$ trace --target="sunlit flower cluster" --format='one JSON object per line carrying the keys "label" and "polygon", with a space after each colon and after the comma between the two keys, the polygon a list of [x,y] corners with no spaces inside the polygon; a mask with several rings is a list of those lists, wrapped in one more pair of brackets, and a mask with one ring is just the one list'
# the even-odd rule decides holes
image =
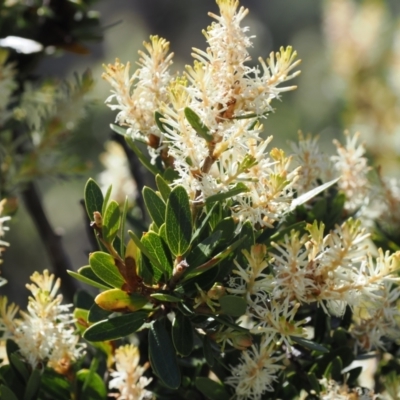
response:
{"label": "sunlit flower cluster", "polygon": [[138,365],[140,356],[138,348],[131,344],[126,344],[128,345],[120,346],[115,352],[115,370],[110,373],[112,379],[109,381],[109,389],[116,389],[120,392],[116,397],[121,400],[138,400],[153,399],[153,394],[149,391],[144,388],[153,380],[142,375],[149,366],[148,362],[143,366]]}
{"label": "sunlit flower cluster", "polygon": [[[79,342],[79,336],[75,334],[73,325],[74,321],[73,316],[69,311],[72,305],[61,305],[62,296],[57,293],[60,286],[60,279],[54,281],[55,277],[46,270],[42,274],[35,272],[31,277],[32,283],[26,285],[32,295],[29,299],[27,311],[20,311],[15,304],[8,305],[5,297],[1,297],[0,312],[0,328],[3,332],[3,339],[10,338],[16,342],[19,347],[22,356],[33,368],[39,364],[46,365],[62,373],[67,372],[71,363],[82,356],[84,345]],[[15,317],[19,310],[19,318]]]}

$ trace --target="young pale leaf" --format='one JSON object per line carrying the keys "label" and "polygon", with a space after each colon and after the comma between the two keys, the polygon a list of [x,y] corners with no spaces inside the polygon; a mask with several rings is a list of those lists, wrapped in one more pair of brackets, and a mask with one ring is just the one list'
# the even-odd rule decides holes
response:
{"label": "young pale leaf", "polygon": [[77,273],[76,272],[67,270],[68,274],[80,281],[100,289],[104,289],[106,290],[112,287],[108,285],[103,281],[95,274],[90,266],[84,266],[79,269]]}
{"label": "young pale leaf", "polygon": [[114,124],[110,124],[110,128],[115,132],[121,135],[122,136],[127,137],[127,129],[126,129]]}
{"label": "young pale leaf", "polygon": [[172,389],[178,389],[181,383],[181,375],[176,356],[176,353],[170,336],[161,321],[157,320],[152,325],[149,330],[149,334],[148,338],[149,344],[149,352],[150,360],[153,370],[159,377],[166,386]]}
{"label": "young pale leaf", "polygon": [[167,201],[171,192],[171,189],[167,182],[164,179],[159,173],[156,177],[156,181],[157,187],[162,197],[165,202]]}
{"label": "young pale leaf", "polygon": [[92,222],[93,220],[93,213],[97,211],[101,213],[103,204],[104,198],[101,190],[97,183],[93,179],[89,179],[86,184],[84,191],[85,206],[87,211],[88,216]]}
{"label": "young pale leaf", "polygon": [[108,311],[119,312],[131,311],[134,312],[139,310],[144,307],[147,303],[147,299],[139,294],[135,293],[129,294],[123,290],[117,289],[111,289],[106,291],[102,292],[96,296],[95,301],[96,304],[103,309]]}
{"label": "young pale leaf", "polygon": [[38,392],[41,385],[41,378],[42,372],[38,369],[34,369],[31,374],[27,383],[24,395],[23,400],[35,400],[37,397]]}
{"label": "young pale leaf", "polygon": [[141,328],[147,317],[148,312],[138,311],[137,312],[126,314],[98,322],[89,327],[83,334],[84,339],[95,342],[100,341],[115,340],[129,335]]}
{"label": "young pale leaf", "polygon": [[176,186],[171,192],[167,203],[166,212],[166,236],[167,242],[172,253],[177,256],[181,256],[189,249],[192,232],[192,218],[188,194],[183,186]]}
{"label": "young pale leaf", "polygon": [[247,304],[246,300],[241,297],[233,295],[225,295],[219,299],[219,301],[222,311],[226,314],[234,317],[238,317],[244,314],[245,314],[247,308]]}
{"label": "young pale leaf", "polygon": [[231,397],[222,384],[208,378],[204,377],[197,377],[195,381],[195,385],[198,390],[208,399],[213,400],[229,400]]}
{"label": "young pale leaf", "polygon": [[193,328],[191,323],[189,319],[182,314],[177,312],[174,319],[172,326],[172,335],[173,343],[178,354],[182,356],[188,356],[192,352],[194,344]]}
{"label": "young pale leaf", "polygon": [[145,204],[150,216],[158,228],[164,223],[165,219],[166,206],[163,200],[157,195],[155,191],[148,187],[144,187],[142,192]]}
{"label": "young pale leaf", "polygon": [[249,190],[247,186],[243,183],[239,182],[231,189],[226,192],[223,192],[210,196],[206,199],[206,204],[212,204],[216,202],[221,202],[232,197],[242,193],[248,192]]}
{"label": "young pale leaf", "polygon": [[117,202],[113,200],[108,204],[104,215],[103,216],[103,225],[102,229],[103,237],[107,243],[111,243],[113,242],[118,232],[120,224],[120,211],[119,206]]}
{"label": "young pale leaf", "polygon": [[187,120],[194,130],[195,130],[197,134],[208,142],[212,142],[213,140],[213,135],[211,135],[208,127],[202,122],[200,118],[193,110],[188,107],[187,106],[184,110],[185,116]]}
{"label": "young pale leaf", "polygon": [[174,303],[183,301],[181,299],[175,296],[167,294],[161,293],[156,293],[149,295],[153,298],[160,301],[167,302],[172,302]]}
{"label": "young pale leaf", "polygon": [[328,188],[332,186],[338,182],[340,178],[337,178],[319,186],[313,189],[293,200],[289,210],[287,211],[289,212],[294,211],[296,207],[297,207],[307,202],[314,197]]}
{"label": "young pale leaf", "polygon": [[89,262],[92,269],[97,276],[102,280],[113,287],[117,288],[121,288],[125,282],[117,267],[116,267],[114,258],[109,254],[102,252],[95,252],[90,254],[89,258]]}

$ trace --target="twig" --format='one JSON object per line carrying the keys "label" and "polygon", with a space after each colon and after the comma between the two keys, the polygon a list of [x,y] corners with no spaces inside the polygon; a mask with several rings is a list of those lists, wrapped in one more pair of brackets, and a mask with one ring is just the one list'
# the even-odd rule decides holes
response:
{"label": "twig", "polygon": [[72,302],[74,294],[79,287],[77,283],[67,272],[68,269],[72,269],[70,260],[66,252],[63,247],[61,236],[54,231],[45,213],[37,188],[33,182],[29,182],[25,187],[21,194],[26,208],[28,211],[35,224],[50,260],[55,275],[62,280],[61,290],[65,300],[68,302]]}

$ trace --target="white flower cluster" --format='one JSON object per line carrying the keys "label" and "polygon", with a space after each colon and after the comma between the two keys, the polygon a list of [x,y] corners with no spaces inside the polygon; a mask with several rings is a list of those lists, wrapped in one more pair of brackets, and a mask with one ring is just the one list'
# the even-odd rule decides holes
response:
{"label": "white flower cluster", "polygon": [[[261,67],[250,67],[245,64],[250,58],[247,50],[252,44],[246,33],[249,28],[239,26],[248,12],[235,0],[217,0],[222,15],[208,14],[216,20],[204,33],[209,45],[206,51],[194,49],[194,66],[188,66],[185,75],[171,79],[168,69],[173,54],[167,54],[168,42],[157,37],[151,37],[151,44],[144,44],[150,55],[141,54],[140,68],[129,78],[129,63],[125,66],[118,61],[113,65],[107,66],[104,76],[113,86],[113,94],[106,102],[117,101],[109,107],[120,110],[116,121],[128,127],[132,136],[144,139],[152,150],[157,149],[166,165],[173,165],[181,177],[174,183],[184,185],[193,202],[202,202],[210,196],[240,188],[239,193],[234,198],[233,214],[239,221],[238,230],[247,219],[255,226],[270,227],[290,206],[298,170],[289,167],[291,159],[278,149],[273,149],[267,154],[267,147],[273,137],[263,140],[260,136],[263,127],[257,120],[271,110],[270,101],[279,97],[281,92],[293,90],[295,86],[279,86],[283,83],[297,76],[299,72],[291,73],[300,61],[295,61],[296,53],[289,47],[276,54],[272,53],[267,61],[260,59]],[[154,116],[155,109],[161,113],[162,132],[158,129]],[[188,119],[188,111],[198,123],[196,128]]]}
{"label": "white flower cluster", "polygon": [[149,366],[148,362],[143,366],[138,365],[140,356],[138,348],[132,344],[128,344],[117,348],[114,355],[115,359],[115,370],[110,373],[112,378],[109,383],[109,389],[116,389],[120,392],[116,397],[121,400],[144,400],[153,398],[153,393],[145,389],[145,388],[151,381],[153,379],[142,376],[145,371]]}
{"label": "white flower cluster", "polygon": [[68,311],[73,305],[61,305],[62,296],[57,293],[60,286],[59,278],[54,282],[54,276],[46,270],[41,274],[36,272],[30,277],[33,283],[25,285],[32,293],[26,311],[19,311],[20,318],[16,318],[19,309],[15,304],[7,305],[7,297],[0,298],[0,331],[4,332],[2,339],[10,338],[16,342],[24,359],[34,368],[39,364],[48,366],[62,373],[67,372],[71,363],[82,356],[84,345],[79,342],[79,336],[75,334],[73,315]]}

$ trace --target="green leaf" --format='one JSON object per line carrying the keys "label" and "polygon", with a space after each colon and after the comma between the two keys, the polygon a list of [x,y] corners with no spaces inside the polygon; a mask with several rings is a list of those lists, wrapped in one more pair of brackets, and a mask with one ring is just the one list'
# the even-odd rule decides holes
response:
{"label": "green leaf", "polygon": [[167,203],[166,212],[166,236],[167,242],[172,253],[177,256],[182,256],[188,249],[190,245],[192,230],[192,218],[188,194],[187,193],[184,187],[179,185],[172,190]]}
{"label": "green leaf", "polygon": [[104,198],[104,200],[101,212],[102,216],[104,217],[109,200],[111,196],[112,189],[112,185],[111,184],[108,188]]}
{"label": "green leaf", "polygon": [[110,311],[107,311],[100,307],[95,303],[94,303],[90,309],[88,314],[87,316],[87,320],[88,322],[93,323],[101,321],[107,319],[111,313]]}
{"label": "green leaf", "polygon": [[112,243],[117,235],[120,225],[120,211],[118,203],[115,201],[111,201],[107,206],[105,213],[103,216],[103,225],[102,229],[103,237],[108,243]]}
{"label": "green leaf", "polygon": [[165,202],[167,201],[171,192],[171,189],[167,182],[164,179],[159,173],[155,178],[156,180],[157,187],[162,197]]}
{"label": "green leaf", "polygon": [[223,232],[221,237],[220,242],[230,242],[234,235],[235,231],[236,225],[233,218],[232,217],[228,217],[218,222],[214,229],[214,231],[219,231]]}
{"label": "green leaf", "polygon": [[161,118],[164,118],[164,116],[160,113],[157,111],[155,113],[155,120],[156,124],[161,132],[163,133],[167,133],[167,132],[164,127],[165,126],[166,126],[172,130],[172,127],[169,125],[163,122],[161,122]]}
{"label": "green leaf", "polygon": [[84,266],[79,269],[77,273],[73,271],[67,270],[68,274],[78,280],[87,284],[95,287],[100,289],[104,289],[106,290],[112,287],[108,285],[95,274],[90,266]]}
{"label": "green leaf", "polygon": [[249,332],[249,330],[238,325],[234,323],[230,317],[226,315],[221,315],[217,316],[213,315],[212,318],[217,321],[224,325],[233,329],[237,331],[244,332]]}
{"label": "green leaf", "polygon": [[24,395],[23,400],[33,400],[37,398],[37,395],[41,385],[41,378],[42,372],[38,369],[34,369],[31,374],[27,383]]}
{"label": "green leaf", "polygon": [[239,247],[246,238],[247,237],[243,237],[238,240],[219,253],[213,257],[208,261],[186,274],[183,279],[182,282],[202,274],[215,266],[227,257],[234,251]]}
{"label": "green leaf", "polygon": [[155,175],[156,175],[160,172],[158,168],[150,162],[150,161],[143,153],[135,143],[133,139],[127,136],[126,135],[125,139],[130,148],[134,151],[138,158],[141,162],[149,171]]}
{"label": "green leaf", "polygon": [[86,369],[82,369],[77,372],[77,380],[83,384],[81,398],[87,400],[101,400],[107,398],[107,389],[103,380],[96,372]]}
{"label": "green leaf", "polygon": [[46,368],[42,376],[41,380],[42,384],[41,389],[41,393],[44,392],[47,396],[46,398],[61,400],[70,400],[71,398],[72,387],[65,377],[57,373],[53,370],[49,368]]}
{"label": "green leaf", "polygon": [[357,367],[356,367],[346,372],[347,376],[346,382],[349,386],[353,386],[357,384],[357,381],[362,371],[363,367],[361,366]]}
{"label": "green leaf", "polygon": [[101,190],[97,183],[92,179],[90,178],[87,182],[85,186],[84,193],[85,205],[89,219],[93,222],[93,214],[95,211],[102,212],[103,201],[104,201],[103,195]]}
{"label": "green leaf", "polygon": [[180,313],[176,311],[174,320],[172,326],[172,335],[173,343],[178,354],[182,356],[188,356],[192,352],[194,344],[193,328],[190,320]]}
{"label": "green leaf", "polygon": [[162,240],[158,234],[150,231],[146,233],[142,236],[141,243],[146,248],[146,252],[142,251],[150,260],[154,268],[154,280],[156,284],[164,272],[167,279],[171,276],[172,272],[172,266],[170,261],[165,252],[164,245]]}
{"label": "green leaf", "polygon": [[327,348],[317,343],[307,339],[297,336],[290,336],[290,339],[294,342],[302,346],[311,350],[316,351],[323,353],[328,353],[329,351]]}
{"label": "green leaf", "polygon": [[161,225],[159,229],[158,235],[163,239],[166,244],[167,244],[167,242],[166,227],[165,223]]}
{"label": "green leaf", "polygon": [[172,183],[173,182],[177,179],[179,178],[179,176],[178,172],[174,169],[170,167],[168,167],[164,172],[162,176],[165,181],[168,182]]}
{"label": "green leaf", "polygon": [[[132,231],[128,231],[129,236],[130,236],[133,241],[144,255],[147,257],[156,268],[156,271],[153,271],[158,277],[159,278],[164,270],[164,268],[162,264],[160,264],[158,260],[153,254],[147,247]],[[144,235],[141,239],[143,240]],[[149,231],[146,235],[150,233]]]}
{"label": "green leaf", "polygon": [[161,293],[154,293],[150,295],[153,298],[160,301],[167,302],[174,302],[172,303],[180,302],[183,300],[173,295],[172,295]]}
{"label": "green leaf", "polygon": [[247,308],[247,304],[246,300],[241,297],[233,295],[225,295],[220,298],[219,301],[222,311],[226,314],[234,317],[238,317],[246,313]]}
{"label": "green leaf", "polygon": [[113,287],[118,288],[122,288],[125,282],[117,267],[116,267],[114,258],[109,254],[102,252],[95,252],[90,254],[89,261],[90,265],[94,273],[102,280]]}
{"label": "green leaf", "polygon": [[194,248],[192,249],[187,258],[187,262],[189,266],[185,272],[188,273],[206,261],[210,257],[212,253],[219,244],[219,240],[222,235],[222,231],[216,231],[200,243]]}
{"label": "green leaf", "polygon": [[29,377],[29,372],[27,368],[27,365],[21,360],[20,356],[16,354],[16,352],[15,352],[11,354],[10,355],[9,360],[10,364],[16,373],[22,378],[24,382],[28,382],[27,381]]}
{"label": "green leaf", "polygon": [[170,336],[161,321],[157,320],[151,326],[149,330],[149,335],[148,339],[149,343],[149,353],[151,365],[153,370],[167,387],[171,389],[178,389],[181,383],[181,375],[178,364],[174,347]]}
{"label": "green leaf", "polygon": [[314,390],[318,395],[320,392],[320,386],[318,381],[314,373],[310,372],[307,374],[312,390]]}
{"label": "green leaf", "polygon": [[110,124],[110,128],[115,132],[125,137],[128,136],[127,133],[127,129],[126,129],[114,124]]}
{"label": "green leaf", "polygon": [[4,400],[18,400],[17,396],[6,386],[4,385],[0,385],[0,389],[1,399]]}
{"label": "green leaf", "polygon": [[157,195],[155,191],[148,187],[144,187],[142,192],[145,203],[150,216],[157,226],[158,228],[164,223],[165,219],[166,206],[163,200]]}
{"label": "green leaf", "polygon": [[223,201],[239,194],[244,193],[249,191],[248,187],[243,183],[239,181],[233,188],[226,192],[222,192],[208,197],[206,200],[206,204],[211,204],[215,202],[223,202]]}
{"label": "green leaf", "polygon": [[204,218],[201,222],[200,225],[195,231],[192,236],[191,242],[194,243],[201,235],[206,227],[207,227],[210,220],[213,215],[215,209],[218,205],[218,203],[214,203],[211,208],[208,212]]}
{"label": "green leaf", "polygon": [[207,363],[210,367],[213,367],[215,360],[213,353],[212,347],[211,345],[210,340],[207,335],[204,335],[202,340],[203,346],[203,354],[205,359]]}
{"label": "green leaf", "polygon": [[125,199],[122,214],[121,222],[120,227],[120,232],[119,234],[120,242],[119,254],[123,260],[124,256],[125,258],[125,249],[124,240],[126,232],[125,231],[125,227],[128,209],[129,204],[128,202],[128,198],[126,195]]}
{"label": "green leaf", "polygon": [[140,329],[148,316],[148,312],[138,311],[137,312],[126,314],[95,323],[86,330],[83,335],[84,339],[95,342],[98,341],[115,340],[130,335]]}
{"label": "green leaf", "polygon": [[195,381],[195,385],[198,390],[205,396],[210,400],[229,400],[231,397],[222,384],[208,378],[204,377],[197,377]]}
{"label": "green leaf", "polygon": [[185,116],[187,120],[194,130],[195,130],[197,134],[208,142],[212,142],[213,140],[213,135],[211,135],[208,127],[202,122],[200,118],[193,110],[188,107],[187,106],[184,110]]}

